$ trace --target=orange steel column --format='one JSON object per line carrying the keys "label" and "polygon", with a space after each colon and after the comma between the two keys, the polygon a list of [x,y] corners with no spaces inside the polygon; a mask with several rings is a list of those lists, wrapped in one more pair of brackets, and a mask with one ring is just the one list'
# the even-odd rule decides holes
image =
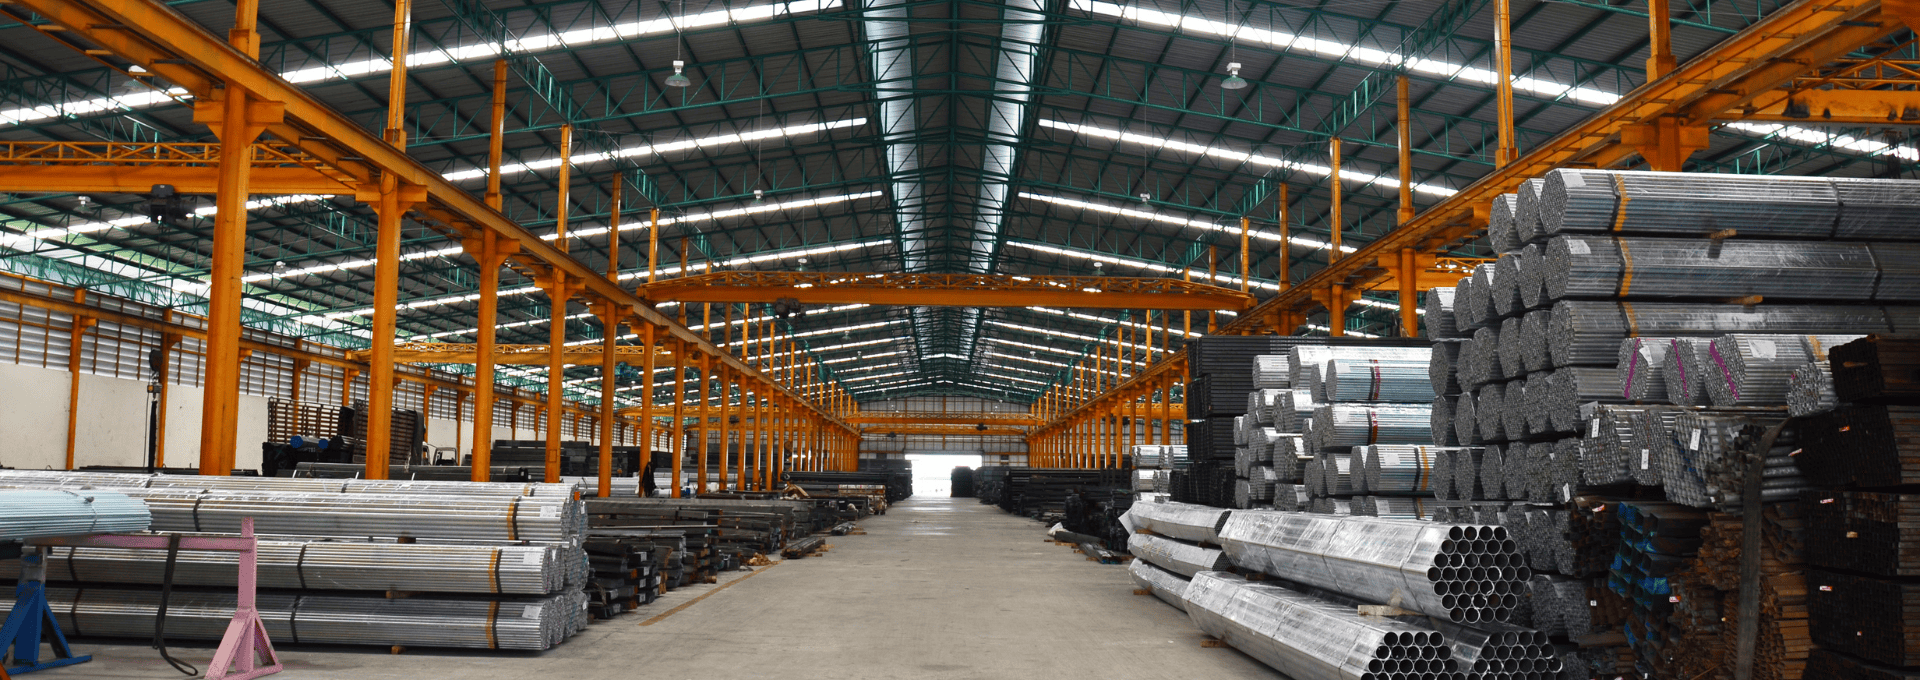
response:
{"label": "orange steel column", "polygon": [[1330,207],[1331,211],[1331,243],[1327,260],[1331,263],[1342,258],[1341,250],[1343,225],[1343,183],[1340,178],[1342,162],[1342,140],[1335,136],[1329,141],[1331,173],[1329,180],[1331,195]]}
{"label": "orange steel column", "polygon": [[1241,292],[1246,293],[1250,291],[1251,280],[1250,271],[1250,219],[1243,215],[1240,219],[1240,273],[1241,283],[1240,288]]}
{"label": "orange steel column", "polygon": [[238,417],[242,277],[245,257],[248,181],[252,141],[259,132],[247,124],[247,97],[239,86],[228,82],[227,97],[219,103],[223,119],[211,126],[221,139],[209,294],[199,471],[204,475],[228,475],[232,467],[227,462],[236,452]]}
{"label": "orange steel column", "polygon": [[1398,191],[1399,205],[1396,222],[1403,225],[1416,215],[1412,199],[1411,129],[1409,90],[1409,79],[1404,74],[1396,78],[1397,109],[1398,119],[1397,130],[1399,187]]}
{"label": "orange steel column", "polygon": [[647,283],[654,283],[657,270],[659,208],[650,209],[648,229],[649,237]]}
{"label": "orange steel column", "polygon": [[[547,391],[547,431],[545,439],[545,482],[553,483],[559,482],[562,452],[560,433],[563,414],[564,382],[564,353],[566,337],[567,302],[577,282],[569,282],[564,272],[556,269],[547,274],[551,314],[548,352]],[[567,231],[570,202],[569,190],[571,165],[570,156],[572,129],[571,125],[561,125],[560,130],[560,149],[557,181],[555,246],[563,252],[570,251]]]}
{"label": "orange steel column", "polygon": [[508,71],[508,62],[504,59],[499,59],[494,62],[490,125],[489,130],[489,169],[487,187],[483,198],[488,206],[500,211],[502,205],[502,198],[500,166],[504,151],[504,128]]}
{"label": "orange steel column", "polygon": [[[613,442],[616,414],[615,403],[617,342],[620,326],[619,310],[614,303],[606,302],[601,315],[603,329],[599,423],[600,428],[599,491],[599,497],[609,497],[611,489]],[[614,271],[614,265],[609,264],[609,272]]]}
{"label": "orange steel column", "polygon": [[1497,145],[1495,157],[1495,168],[1502,168],[1518,159],[1514,135],[1514,108],[1512,78],[1512,60],[1511,11],[1510,0],[1495,0],[1496,10],[1495,48],[1497,65],[1496,98],[1496,117]]}
{"label": "orange steel column", "polygon": [[[640,470],[646,470],[653,459],[653,431],[655,426],[653,409],[655,396],[655,390],[653,384],[656,366],[656,356],[659,350],[655,342],[655,334],[656,328],[653,324],[640,322],[640,333],[643,345],[646,349],[643,360],[641,406],[641,420],[638,430],[639,446],[641,450],[641,458],[638,462]],[[644,482],[641,486],[640,495],[645,495]]]}
{"label": "orange steel column", "polygon": [[733,430],[731,419],[736,416],[732,413],[731,404],[734,378],[733,373],[724,362],[716,359],[716,369],[720,390],[718,415],[719,457],[717,465],[717,486],[720,491],[730,490],[728,467],[733,456],[730,438]]}
{"label": "orange steel column", "polygon": [[1407,337],[1419,337],[1419,328],[1417,290],[1416,286],[1418,273],[1415,269],[1416,258],[1413,248],[1402,248],[1399,253],[1399,281],[1398,292],[1400,309],[1399,314],[1402,326],[1402,336]]}
{"label": "orange steel column", "polygon": [[[75,469],[77,427],[81,360],[83,353],[82,345],[87,328],[92,327],[97,321],[91,317],[73,317],[70,332],[70,351],[68,365],[70,378],[68,412],[66,435],[65,470]],[[74,291],[75,302],[84,302],[85,289]]]}
{"label": "orange steel column", "polygon": [[674,369],[673,387],[670,394],[671,402],[671,424],[669,428],[672,480],[671,496],[677,498],[683,496],[683,463],[686,438],[684,428],[684,391],[687,343],[670,335],[669,340],[673,343]]}
{"label": "orange steel column", "polygon": [[1171,376],[1162,376],[1160,383],[1160,399],[1162,410],[1160,421],[1161,433],[1161,445],[1171,445],[1171,431],[1170,427],[1172,422],[1171,387],[1173,380]]}
{"label": "orange steel column", "polygon": [[[378,220],[374,293],[374,317],[370,333],[366,475],[367,479],[388,479],[391,460],[392,411],[394,402],[395,368],[393,357],[398,299],[399,253],[403,214],[411,205],[402,201],[397,176],[382,172],[376,209]],[[394,64],[390,72],[385,141],[396,148],[406,148],[405,123],[407,72],[404,56],[410,52],[411,24],[411,0],[396,0],[391,43]]]}
{"label": "orange steel column", "polygon": [[1648,0],[1649,34],[1649,56],[1646,63],[1646,78],[1648,82],[1654,81],[1673,71],[1677,63],[1671,48],[1671,27],[1669,9],[1669,0]]}
{"label": "orange steel column", "polygon": [[696,466],[696,496],[707,493],[708,449],[708,416],[710,393],[708,385],[711,375],[710,369],[712,357],[703,351],[699,357],[699,378],[696,435],[697,439]]}
{"label": "orange steel column", "polygon": [[[1279,187],[1279,204],[1278,220],[1280,224],[1281,245],[1279,254],[1278,289],[1283,292],[1291,288],[1292,283],[1290,279],[1291,244],[1289,214],[1288,187],[1284,184]],[[1288,333],[1291,329],[1281,328],[1278,332],[1283,335]]]}
{"label": "orange steel column", "polygon": [[[1217,251],[1215,246],[1209,245],[1207,250],[1208,260],[1208,285],[1218,285],[1217,266]],[[1217,312],[1209,309],[1207,319],[1206,334],[1212,334],[1217,326]]]}
{"label": "orange steel column", "polygon": [[493,439],[494,396],[496,385],[494,357],[498,311],[499,272],[505,261],[498,236],[489,230],[483,230],[475,257],[479,270],[479,294],[476,329],[475,404],[471,481],[482,482],[490,481],[490,446]]}

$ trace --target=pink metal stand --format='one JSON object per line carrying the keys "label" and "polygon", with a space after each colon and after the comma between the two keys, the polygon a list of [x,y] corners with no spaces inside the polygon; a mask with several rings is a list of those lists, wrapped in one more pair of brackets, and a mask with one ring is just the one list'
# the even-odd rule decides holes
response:
{"label": "pink metal stand", "polygon": [[[278,673],[282,668],[259,614],[256,603],[257,541],[253,531],[253,519],[243,518],[241,537],[236,538],[218,537],[181,537],[179,547],[183,549],[239,552],[237,610],[205,675],[205,680],[248,680]],[[104,547],[165,550],[170,546],[168,536],[158,534],[133,535],[106,535],[36,539],[29,543],[39,546]]]}

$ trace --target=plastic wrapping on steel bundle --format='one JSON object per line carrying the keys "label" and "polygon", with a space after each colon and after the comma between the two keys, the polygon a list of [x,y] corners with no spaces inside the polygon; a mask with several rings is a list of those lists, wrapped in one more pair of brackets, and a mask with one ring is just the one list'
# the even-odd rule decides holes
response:
{"label": "plastic wrapping on steel bundle", "polygon": [[1920,330],[1920,307],[1895,307],[1827,305],[1755,305],[1691,303],[1626,303],[1614,301],[1562,301],[1553,305],[1549,337],[1550,349],[1555,366],[1582,365],[1614,367],[1620,341],[1632,336],[1711,337],[1733,332],[1863,334]]}
{"label": "plastic wrapping on steel bundle", "polygon": [[1187,578],[1156,566],[1144,559],[1137,559],[1129,562],[1128,571],[1135,585],[1142,589],[1150,591],[1155,597],[1184,612],[1187,606],[1185,595],[1189,583]]}
{"label": "plastic wrapping on steel bundle", "polygon": [[0,490],[0,541],[17,541],[30,538],[144,531],[150,526],[151,519],[147,506],[139,500],[113,491],[88,489],[56,490]]}
{"label": "plastic wrapping on steel bundle", "polygon": [[1371,444],[1417,444],[1430,442],[1430,403],[1412,404],[1329,404],[1316,409],[1308,438],[1312,445],[1320,449],[1339,448]]}
{"label": "plastic wrapping on steel bundle", "polygon": [[[256,602],[269,636],[279,644],[332,644],[485,649],[547,650],[585,627],[584,592],[530,599],[427,597],[396,598],[296,595],[262,592]],[[131,638],[151,636],[161,598],[158,591],[52,587],[45,592],[60,627],[70,635]],[[167,632],[169,638],[187,640],[218,640],[222,638],[237,606],[233,592],[175,590],[168,601]],[[0,608],[12,608],[12,594],[0,595]]]}
{"label": "plastic wrapping on steel bundle", "polygon": [[1225,521],[1228,511],[1218,508],[1174,502],[1133,503],[1119,520],[1130,533],[1145,530],[1164,536],[1195,542],[1218,543],[1218,530]]}
{"label": "plastic wrapping on steel bundle", "polygon": [[[1786,415],[1776,412],[1736,412],[1689,411],[1676,420],[1671,444],[1660,452],[1661,475],[1667,498],[1673,502],[1695,507],[1737,508],[1741,501],[1748,461],[1747,451],[1758,446],[1766,430],[1784,420]],[[1812,487],[1798,468],[1793,455],[1797,449],[1795,428],[1787,427],[1763,456],[1762,501],[1777,501],[1797,498],[1800,490]]]}
{"label": "plastic wrapping on steel bundle", "polygon": [[1661,364],[1662,379],[1666,387],[1666,401],[1674,405],[1687,406],[1702,405],[1707,402],[1707,387],[1706,354],[1712,338],[1700,337],[1672,338],[1669,344],[1669,349]]}
{"label": "plastic wrapping on steel bundle", "polygon": [[1541,199],[1545,184],[1545,178],[1532,178],[1521,183],[1516,192],[1515,229],[1517,238],[1523,243],[1530,243],[1542,236],[1541,223]]}
{"label": "plastic wrapping on steel bundle", "polygon": [[[352,590],[540,595],[559,591],[566,583],[571,560],[580,556],[558,545],[489,545],[263,540],[259,542],[257,575],[259,587],[307,590]],[[54,580],[94,584],[161,584],[165,572],[166,551],[104,547],[51,547],[46,563]],[[237,552],[180,550],[173,580],[179,585],[233,588],[236,584]],[[17,562],[0,561],[0,578],[17,578]]]}
{"label": "plastic wrapping on steel bundle", "polygon": [[1516,231],[1515,216],[1518,198],[1517,194],[1500,194],[1492,200],[1488,217],[1487,236],[1489,243],[1495,252],[1508,252],[1519,248],[1522,243]]}
{"label": "plastic wrapping on steel bundle", "polygon": [[1776,335],[1730,334],[1712,340],[1708,347],[1706,389],[1714,407],[1785,405],[1792,370],[1825,355],[1826,349],[1864,337],[1860,335]]}
{"label": "plastic wrapping on steel bundle", "polygon": [[1233,512],[1220,533],[1222,544],[1234,565],[1372,602],[1397,602],[1399,607],[1457,622],[1504,621],[1518,603],[1517,590],[1531,575],[1531,570],[1521,564],[1517,547],[1501,527],[1261,511]]}
{"label": "plastic wrapping on steel bundle", "polygon": [[1838,405],[1838,400],[1833,388],[1832,377],[1828,361],[1811,361],[1792,371],[1789,380],[1790,386],[1786,399],[1790,415],[1796,417],[1809,416],[1834,410]]}
{"label": "plastic wrapping on steel bundle", "polygon": [[1150,534],[1135,533],[1128,536],[1127,550],[1138,558],[1185,577],[1191,577],[1198,572],[1227,569],[1229,565],[1224,551],[1217,548],[1210,548]]}
{"label": "plastic wrapping on steel bundle", "polygon": [[1588,298],[1669,299],[1733,298],[1756,295],[1771,299],[1825,300],[1839,302],[1911,302],[1920,299],[1920,244],[1758,241],[1569,235],[1556,237],[1546,245],[1547,299]]}
{"label": "plastic wrapping on steel bundle", "polygon": [[1328,361],[1323,376],[1327,398],[1334,402],[1428,402],[1434,395],[1428,373],[1430,360],[1356,359],[1335,358]]}
{"label": "plastic wrapping on steel bundle", "polygon": [[1413,680],[1434,680],[1448,676],[1454,667],[1441,633],[1384,617],[1361,616],[1352,606],[1337,604],[1278,586],[1249,582],[1237,575],[1224,572],[1204,572],[1192,578],[1186,593],[1188,614],[1197,628],[1293,678],[1373,680],[1392,677]]}
{"label": "plastic wrapping on steel bundle", "polygon": [[1495,261],[1496,274],[1491,281],[1490,302],[1494,315],[1503,318],[1510,318],[1526,309],[1522,306],[1520,288],[1522,274],[1519,251],[1503,251]]}
{"label": "plastic wrapping on steel bundle", "polygon": [[1465,341],[1441,341],[1434,344],[1428,364],[1428,383],[1433,394],[1440,395],[1458,394],[1462,391],[1457,372],[1457,364],[1460,351],[1465,344]]}
{"label": "plastic wrapping on steel bundle", "polygon": [[1817,238],[1913,240],[1910,217],[1920,205],[1920,187],[1900,180],[1563,169],[1547,173],[1541,195],[1540,219],[1544,237],[1569,232],[1630,232],[1705,235],[1732,228],[1744,236]]}
{"label": "plastic wrapping on steel bundle", "polygon": [[1273,354],[1275,355],[1258,355],[1254,357],[1253,372],[1254,387],[1261,390],[1276,389],[1290,389],[1292,384],[1292,368],[1286,355]]}
{"label": "plastic wrapping on steel bundle", "polygon": [[1460,331],[1455,324],[1454,311],[1456,288],[1450,287],[1431,288],[1423,295],[1422,306],[1424,312],[1423,337],[1433,339],[1460,338]]}
{"label": "plastic wrapping on steel bundle", "polygon": [[1666,397],[1666,386],[1661,366],[1671,348],[1674,337],[1643,337],[1637,336],[1621,340],[1615,355],[1615,365],[1621,387],[1620,398],[1629,401],[1660,400]]}

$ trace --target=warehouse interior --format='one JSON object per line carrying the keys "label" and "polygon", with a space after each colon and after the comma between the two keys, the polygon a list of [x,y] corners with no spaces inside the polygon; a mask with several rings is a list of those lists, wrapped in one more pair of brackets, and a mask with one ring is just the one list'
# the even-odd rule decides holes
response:
{"label": "warehouse interior", "polygon": [[1338,680],[1920,680],[1920,143],[1920,6],[1879,0],[438,0],[12,0],[0,11],[0,587],[0,678],[500,677],[1230,677]]}

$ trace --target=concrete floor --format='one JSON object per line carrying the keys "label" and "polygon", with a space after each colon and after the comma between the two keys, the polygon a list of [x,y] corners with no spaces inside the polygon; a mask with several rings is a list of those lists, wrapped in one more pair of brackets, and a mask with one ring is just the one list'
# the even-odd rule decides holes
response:
{"label": "concrete floor", "polygon": [[[720,584],[682,589],[620,618],[599,623],[555,649],[539,654],[415,651],[395,656],[373,649],[302,646],[281,649],[288,680],[603,678],[984,679],[1035,678],[1164,679],[1285,677],[1231,648],[1207,648],[1184,614],[1150,596],[1135,596],[1124,566],[1091,563],[1067,547],[1044,542],[1041,524],[968,499],[913,498],[861,523],[868,534],[831,538],[829,553],[744,573],[725,574]],[[75,649],[95,655],[92,663],[32,674],[34,678],[182,678],[144,645],[116,645],[81,639]],[[202,666],[213,652],[209,645],[176,645],[174,656]],[[650,625],[640,625],[723,585],[728,587]]]}

